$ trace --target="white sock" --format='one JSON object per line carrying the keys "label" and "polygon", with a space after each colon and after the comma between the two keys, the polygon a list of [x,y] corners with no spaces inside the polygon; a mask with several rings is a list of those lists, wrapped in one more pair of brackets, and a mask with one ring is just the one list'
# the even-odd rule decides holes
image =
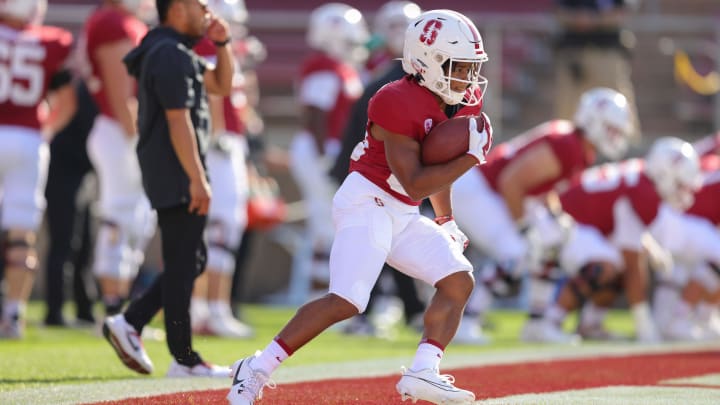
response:
{"label": "white sock", "polygon": [[542,315],[548,307],[552,301],[556,288],[555,282],[533,276],[530,280],[528,295],[530,309],[530,313],[534,315]]}
{"label": "white sock", "polygon": [[289,357],[285,350],[274,340],[253,360],[253,368],[261,370],[269,375],[285,360]]}
{"label": "white sock", "polygon": [[695,311],[698,320],[706,323],[715,315],[716,311],[716,306],[704,301],[702,301],[697,304]]}
{"label": "white sock", "polygon": [[631,307],[631,311],[635,319],[636,325],[644,325],[653,324],[653,321],[651,317],[648,303],[645,301],[636,304]]}
{"label": "white sock", "polygon": [[566,316],[567,316],[567,311],[563,308],[555,304],[554,304],[549,307],[545,313],[544,318],[548,321],[554,324],[558,325],[562,325]]}
{"label": "white sock", "polygon": [[3,304],[2,320],[11,321],[17,316],[18,318],[22,316],[23,308],[24,310],[24,305],[21,301],[17,300],[6,299]]}
{"label": "white sock", "polygon": [[420,343],[417,350],[412,364],[410,369],[414,371],[419,371],[425,369],[439,370],[439,364],[443,355],[443,350],[439,347],[433,344],[427,343]]}
{"label": "white sock", "polygon": [[592,302],[587,302],[583,307],[581,315],[581,325],[588,326],[602,325],[606,316],[608,311],[607,308],[599,307]]}
{"label": "white sock", "polygon": [[208,308],[210,316],[225,316],[232,313],[229,303],[221,300],[214,300],[208,302]]}

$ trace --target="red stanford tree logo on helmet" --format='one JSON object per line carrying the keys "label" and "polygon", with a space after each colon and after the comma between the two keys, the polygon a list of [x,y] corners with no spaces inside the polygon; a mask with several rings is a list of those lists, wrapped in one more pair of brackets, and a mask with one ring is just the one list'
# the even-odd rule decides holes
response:
{"label": "red stanford tree logo on helmet", "polygon": [[439,32],[443,25],[442,22],[436,19],[428,21],[424,27],[422,33],[419,40],[427,45],[431,45],[435,42]]}

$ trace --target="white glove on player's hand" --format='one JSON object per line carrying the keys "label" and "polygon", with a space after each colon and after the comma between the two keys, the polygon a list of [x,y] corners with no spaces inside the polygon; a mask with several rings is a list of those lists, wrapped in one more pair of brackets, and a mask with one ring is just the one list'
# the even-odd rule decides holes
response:
{"label": "white glove on player's hand", "polygon": [[[469,119],[469,148],[467,153],[475,157],[479,164],[482,164],[486,162],[486,156],[492,145],[492,128],[490,120],[483,111],[478,119]],[[478,130],[478,120],[484,126]]]}
{"label": "white glove on player's hand", "polygon": [[469,240],[465,234],[460,230],[454,220],[450,220],[439,226],[446,231],[451,237],[455,242],[462,246],[463,251],[468,246]]}

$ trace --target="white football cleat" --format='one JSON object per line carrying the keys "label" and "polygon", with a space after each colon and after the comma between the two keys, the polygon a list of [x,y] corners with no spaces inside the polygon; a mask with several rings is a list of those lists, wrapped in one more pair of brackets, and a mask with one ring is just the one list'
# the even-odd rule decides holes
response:
{"label": "white football cleat", "polygon": [[120,314],[105,318],[102,328],[103,334],[106,339],[114,349],[122,362],[129,368],[141,374],[150,374],[153,370],[153,364],[146,352],[143,346],[142,341],[138,333],[133,326],[127,323],[123,314]]}
{"label": "white football cleat", "polygon": [[452,342],[456,344],[469,345],[485,345],[490,343],[490,338],[484,334],[481,327],[476,319],[469,317],[462,317],[460,324]]}
{"label": "white football cleat", "polygon": [[252,327],[234,318],[231,314],[224,316],[212,316],[207,319],[206,327],[208,334],[221,337],[239,339],[244,339],[254,337],[254,331]]}
{"label": "white football cleat", "polygon": [[260,352],[258,351],[252,356],[237,361],[233,364],[231,369],[232,385],[230,390],[226,397],[231,405],[253,405],[255,401],[262,398],[263,388],[266,386],[273,389],[277,386],[264,371],[252,368],[251,363]]}
{"label": "white football cleat", "polygon": [[220,378],[228,378],[231,371],[229,367],[224,367],[211,364],[204,362],[198,364],[192,367],[182,365],[173,360],[167,372],[166,377],[171,378],[201,377]]}
{"label": "white football cleat", "polygon": [[414,403],[418,400],[428,401],[435,404],[474,404],[475,396],[472,392],[460,389],[454,386],[454,377],[450,375],[440,375],[437,370],[431,369],[426,369],[418,371],[407,370],[403,368],[403,374],[396,386],[397,391],[401,396],[402,401],[409,399]]}
{"label": "white football cleat", "polygon": [[561,328],[551,322],[543,320],[532,320],[525,323],[521,332],[521,339],[526,342],[554,343],[567,344],[579,344],[582,338],[578,335],[564,332]]}

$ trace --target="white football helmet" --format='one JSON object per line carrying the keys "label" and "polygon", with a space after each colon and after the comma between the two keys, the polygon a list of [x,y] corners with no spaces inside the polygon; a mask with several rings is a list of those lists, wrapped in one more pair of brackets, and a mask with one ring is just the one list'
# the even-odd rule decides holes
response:
{"label": "white football helmet", "polygon": [[340,3],[328,3],[313,10],[310,16],[307,38],[308,45],[312,48],[322,51],[334,58],[354,63],[361,63],[367,56],[367,50],[364,46],[369,38],[369,34],[366,23],[360,11],[350,6]]}
{"label": "white football helmet", "polygon": [[585,92],[581,97],[574,119],[575,124],[584,131],[586,137],[602,155],[611,160],[617,160],[624,156],[627,151],[633,129],[632,118],[628,102],[625,96],[611,88],[595,88]]}
{"label": "white football helmet", "polygon": [[421,14],[421,8],[415,3],[410,1],[398,0],[394,0],[384,4],[378,11],[374,19],[374,34],[382,38],[393,55],[401,56],[403,52],[404,40],[404,34],[410,22],[416,18]]}
{"label": "white football helmet", "polygon": [[47,7],[47,0],[4,0],[0,2],[0,15],[4,15],[30,23],[41,24],[44,19]]}
{"label": "white football helmet", "polygon": [[146,22],[151,22],[157,18],[157,12],[155,2],[151,0],[119,0],[119,3],[123,5],[126,9],[135,15],[140,19]]}
{"label": "white football helmet", "polygon": [[698,156],[691,144],[680,139],[672,137],[663,137],[654,142],[645,158],[645,173],[651,178],[661,198],[677,209],[683,210],[688,208],[694,203],[694,194],[702,186],[702,175]]}
{"label": "white football helmet", "polygon": [[[447,105],[478,105],[481,101],[487,79],[479,74],[483,62],[487,61],[488,57],[484,50],[482,39],[474,23],[462,14],[449,10],[434,10],[423,13],[410,23],[405,34],[403,58],[403,68],[407,73],[417,77],[420,84],[439,96]],[[453,64],[459,62],[469,62],[474,65],[466,80],[452,79],[456,81],[466,82],[467,88],[465,92],[452,91],[450,73],[453,69]]]}

